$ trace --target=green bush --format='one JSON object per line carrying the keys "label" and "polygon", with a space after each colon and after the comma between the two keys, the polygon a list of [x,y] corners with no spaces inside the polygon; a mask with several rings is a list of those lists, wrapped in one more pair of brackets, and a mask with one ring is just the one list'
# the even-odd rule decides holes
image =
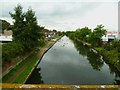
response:
{"label": "green bush", "polygon": [[119,53],[120,51],[120,42],[116,40],[113,41],[104,46],[104,49],[108,50],[108,51],[116,49]]}
{"label": "green bush", "polygon": [[7,62],[11,60],[9,59],[16,57],[18,55],[22,54],[23,53],[25,49],[23,45],[21,43],[17,42],[10,42],[12,43],[3,44],[2,47],[2,56],[3,64],[6,60]]}
{"label": "green bush", "polygon": [[[118,66],[118,65],[120,61],[120,54],[117,50],[112,48],[114,50],[109,50],[109,51],[101,47],[102,48],[96,48],[96,51],[97,49],[100,53],[101,54],[104,56],[104,59],[106,62],[116,66]],[[107,47],[105,47],[108,49],[111,49]]]}
{"label": "green bush", "polygon": [[45,46],[47,42],[45,40],[41,40],[39,41],[37,46]]}

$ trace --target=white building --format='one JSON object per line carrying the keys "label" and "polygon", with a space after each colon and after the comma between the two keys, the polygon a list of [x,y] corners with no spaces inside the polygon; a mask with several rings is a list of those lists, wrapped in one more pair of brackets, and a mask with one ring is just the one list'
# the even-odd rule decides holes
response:
{"label": "white building", "polygon": [[3,35],[1,32],[0,37],[0,42],[2,42],[5,41],[3,42],[14,41],[12,40],[13,36],[12,38],[13,32],[10,30],[4,30],[4,31]]}
{"label": "white building", "polygon": [[119,32],[113,32],[115,31],[111,32],[107,32],[107,34],[102,37],[102,41],[108,42],[115,39],[120,39],[118,35],[119,35]]}

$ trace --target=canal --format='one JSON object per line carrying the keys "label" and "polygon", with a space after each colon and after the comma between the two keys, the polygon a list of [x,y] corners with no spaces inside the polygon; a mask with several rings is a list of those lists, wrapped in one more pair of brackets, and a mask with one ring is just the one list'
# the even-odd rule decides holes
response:
{"label": "canal", "polygon": [[34,84],[35,83],[40,84],[38,83],[49,84],[62,84],[69,85],[73,84],[80,85],[92,85],[96,84],[97,85],[120,84],[120,72],[119,72],[113,67],[105,63],[101,55],[95,50],[86,46],[82,45],[82,43],[75,41],[74,42],[68,38],[69,37],[64,36],[54,44],[52,48],[47,51],[42,58],[40,63],[36,67],[33,72],[30,76],[26,82],[26,83],[30,83]]}

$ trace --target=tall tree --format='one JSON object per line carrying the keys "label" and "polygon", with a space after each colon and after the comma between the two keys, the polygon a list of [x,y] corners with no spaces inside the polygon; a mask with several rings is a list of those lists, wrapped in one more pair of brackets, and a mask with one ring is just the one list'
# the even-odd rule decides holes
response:
{"label": "tall tree", "polygon": [[15,20],[14,21],[13,34],[14,40],[19,41],[21,41],[25,38],[22,38],[22,36],[24,33],[24,29],[25,23],[24,18],[25,16],[22,10],[23,9],[21,5],[18,4],[17,7],[14,8],[15,13],[14,11],[14,13],[10,13],[11,17]]}
{"label": "tall tree", "polygon": [[37,19],[35,15],[35,11],[34,13],[32,9],[27,9],[29,10],[25,13],[23,13],[22,9],[23,9],[21,5],[18,4],[16,8],[15,6],[14,12],[15,11],[14,13],[10,13],[11,17],[16,21],[14,21],[13,36],[15,41],[18,41],[22,43],[25,47],[29,49],[37,45],[38,45],[39,42],[38,41],[42,36],[41,30],[42,32],[43,28],[43,27],[38,26],[37,23]]}
{"label": "tall tree", "polygon": [[91,29],[87,28],[89,27],[83,27],[85,28],[78,29],[76,30],[76,34],[78,38],[82,40],[87,41],[87,37],[88,39],[90,32],[91,34]]}
{"label": "tall tree", "polygon": [[25,15],[26,24],[25,31],[25,37],[24,35],[26,42],[27,47],[28,45],[27,44],[29,43],[29,47],[35,47],[33,46],[38,45],[38,40],[42,37],[42,33],[41,32],[43,29],[43,27],[38,26],[37,23],[37,19],[35,15],[35,13],[32,9],[28,9],[28,10]]}
{"label": "tall tree", "polygon": [[102,39],[101,39],[103,35],[105,35],[107,31],[105,31],[107,30],[103,28],[105,27],[101,24],[102,25],[97,25],[97,26],[90,35],[89,40],[89,41],[93,46],[97,46],[101,45]]}

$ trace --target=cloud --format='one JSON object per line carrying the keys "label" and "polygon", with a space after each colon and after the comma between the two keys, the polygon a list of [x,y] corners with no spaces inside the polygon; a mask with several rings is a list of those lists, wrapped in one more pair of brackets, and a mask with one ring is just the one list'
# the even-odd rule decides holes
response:
{"label": "cloud", "polygon": [[[28,7],[31,7],[36,13],[36,15],[38,19],[38,23],[41,25],[46,27],[47,28],[61,30],[61,31],[66,30],[64,31],[70,30],[74,30],[77,28],[87,26],[91,28],[94,28],[96,25],[101,24],[105,25],[106,28],[110,30],[117,30],[117,21],[118,17],[117,10],[117,2],[81,2],[75,2],[72,0],[72,2],[68,2],[65,0],[63,1],[65,2],[49,2],[46,0],[46,2],[41,2],[37,0],[33,1],[29,0],[29,3],[28,0],[22,1],[24,0],[19,0],[17,1],[13,0],[10,2],[8,0],[4,0],[4,1],[0,6],[2,5],[2,17],[0,17],[1,18],[5,19],[11,22],[12,24],[11,16],[10,18],[9,12],[13,12],[14,7],[19,3],[23,6],[23,11],[27,11]],[[115,0],[110,0],[113,1],[117,1]],[[8,2],[10,3],[6,3],[7,2]],[[88,1],[90,0],[86,0]]]}

